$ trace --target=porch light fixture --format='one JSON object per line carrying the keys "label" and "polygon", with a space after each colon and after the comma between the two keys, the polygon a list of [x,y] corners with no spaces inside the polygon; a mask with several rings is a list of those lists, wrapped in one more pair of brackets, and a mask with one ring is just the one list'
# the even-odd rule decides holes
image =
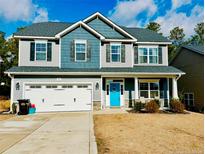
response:
{"label": "porch light fixture", "polygon": [[98,81],[95,85],[95,89],[98,90],[99,90],[99,85]]}
{"label": "porch light fixture", "polygon": [[18,81],[15,86],[16,88],[16,90],[20,90],[20,85]]}

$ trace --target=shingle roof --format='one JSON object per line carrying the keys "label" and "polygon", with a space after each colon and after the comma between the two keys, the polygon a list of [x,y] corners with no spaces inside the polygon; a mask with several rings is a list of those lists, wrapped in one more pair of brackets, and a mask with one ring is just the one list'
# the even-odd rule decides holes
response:
{"label": "shingle roof", "polygon": [[42,22],[40,23],[35,23],[31,25],[26,27],[26,28],[15,33],[14,34],[14,35],[19,36],[38,36],[49,37],[53,37],[58,33],[62,31],[72,25],[72,23],[58,22]]}
{"label": "shingle roof", "polygon": [[[35,23],[31,25],[26,27],[26,28],[15,33],[13,34],[16,36],[34,36],[53,37],[58,33],[66,29],[67,28],[72,25],[72,23],[60,22],[44,22],[40,23]],[[138,42],[170,42],[168,39],[157,33],[153,31],[147,29],[141,28],[136,28],[120,27],[124,30],[133,36],[138,39]],[[112,39],[116,39],[118,38],[114,38]]]}
{"label": "shingle roof", "polygon": [[170,42],[167,38],[151,30],[143,28],[138,28],[134,27],[132,28],[126,27],[122,27],[122,28],[133,36],[138,39],[139,42]]}
{"label": "shingle roof", "polygon": [[152,74],[157,73],[172,73],[174,74],[183,73],[181,74],[185,73],[175,67],[169,66],[136,66],[132,68],[86,68],[66,68],[50,67],[46,67],[28,66],[21,66],[19,67],[13,67],[6,71],[7,72],[63,72],[101,72],[116,72],[121,73],[119,72],[126,73],[154,73]]}
{"label": "shingle roof", "polygon": [[197,45],[193,44],[189,44],[191,45],[183,45],[182,47],[192,51],[196,52],[200,54],[203,54],[204,56],[204,45],[200,44]]}

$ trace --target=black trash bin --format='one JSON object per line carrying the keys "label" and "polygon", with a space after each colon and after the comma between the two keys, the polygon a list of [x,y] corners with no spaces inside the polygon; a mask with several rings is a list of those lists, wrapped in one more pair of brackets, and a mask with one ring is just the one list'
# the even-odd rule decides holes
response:
{"label": "black trash bin", "polygon": [[29,99],[20,99],[18,100],[19,104],[19,113],[17,114],[23,115],[27,115],[29,113],[30,101]]}

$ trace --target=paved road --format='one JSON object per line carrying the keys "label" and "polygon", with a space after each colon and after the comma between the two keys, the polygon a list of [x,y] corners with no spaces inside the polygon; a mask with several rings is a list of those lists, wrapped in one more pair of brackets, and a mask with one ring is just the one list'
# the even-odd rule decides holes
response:
{"label": "paved road", "polygon": [[0,139],[0,153],[2,152],[6,154],[27,154],[31,153],[56,154],[64,153],[81,154],[96,153],[96,146],[93,134],[92,117],[91,113],[87,112],[81,113],[82,112],[74,113],[62,113],[44,114],[40,114],[28,116],[23,116],[15,117],[5,121],[0,122],[0,136],[3,136],[4,140]]}

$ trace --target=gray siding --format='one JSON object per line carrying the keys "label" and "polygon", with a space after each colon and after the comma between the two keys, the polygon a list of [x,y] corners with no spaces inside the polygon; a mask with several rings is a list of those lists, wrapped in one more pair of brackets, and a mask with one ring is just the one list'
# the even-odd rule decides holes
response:
{"label": "gray siding", "polygon": [[[99,68],[99,63],[100,65],[99,58],[100,44],[100,40],[96,38],[93,34],[89,33],[88,31],[81,27],[78,28],[71,32],[61,38],[61,68]],[[77,39],[82,40],[87,40],[89,43],[91,47],[91,59],[87,62],[78,62],[72,61],[70,57],[71,49],[71,44],[73,40]]]}
{"label": "gray siding", "polygon": [[[77,82],[82,83],[89,82],[93,83],[93,101],[100,101],[101,99],[101,90],[100,92],[101,86],[101,79],[99,78],[61,78],[60,82],[59,79],[55,78],[14,78],[14,87],[12,87],[14,91],[13,96],[13,100],[15,101],[23,98],[23,84],[26,83],[31,82],[35,83],[36,82],[41,83],[46,82],[51,84],[55,82],[56,83],[67,82]],[[15,87],[16,83],[19,83],[20,85],[20,90],[16,90]],[[95,88],[95,84],[98,83],[99,83],[99,88],[97,91]]]}
{"label": "gray siding", "polygon": [[89,22],[88,25],[104,36],[107,38],[125,38],[125,37],[115,30],[100,19],[98,18],[99,19],[95,19]]}
{"label": "gray siding", "polygon": [[106,62],[106,45],[105,43],[102,47],[101,45],[101,67],[133,67],[133,45],[131,44],[126,44],[125,47],[125,63],[117,62]]}
{"label": "gray siding", "polygon": [[47,67],[49,66],[54,67],[58,67],[59,65],[59,45],[54,42],[52,42],[52,61],[30,61],[30,45],[31,41],[25,41],[19,40],[19,61],[18,65],[21,66],[40,66],[44,67],[43,66]]}
{"label": "gray siding", "polygon": [[187,50],[189,49],[182,48],[182,49],[176,58],[172,61],[171,65],[176,67],[185,72],[186,74],[179,79],[178,82],[178,88],[181,94],[182,93],[194,93],[194,98],[195,102],[194,103],[197,109],[202,109],[204,106],[204,86],[203,88],[204,82],[204,56],[200,54]]}

